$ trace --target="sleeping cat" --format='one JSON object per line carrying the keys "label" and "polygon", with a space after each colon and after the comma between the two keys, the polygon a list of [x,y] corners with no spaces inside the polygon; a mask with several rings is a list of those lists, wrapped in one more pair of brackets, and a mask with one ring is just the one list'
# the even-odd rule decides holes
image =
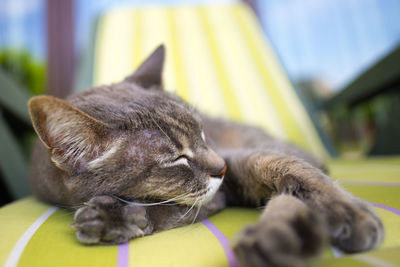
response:
{"label": "sleeping cat", "polygon": [[35,96],[29,102],[29,109],[33,125],[40,139],[34,149],[31,171],[31,183],[34,194],[43,201],[65,207],[80,207],[75,211],[74,224],[78,240],[85,244],[113,244],[125,242],[130,239],[188,224],[205,218],[229,205],[256,207],[266,205],[258,223],[243,230],[234,243],[233,248],[241,263],[246,266],[299,266],[305,264],[309,258],[318,254],[327,240],[345,252],[365,251],[376,247],[383,241],[384,231],[381,222],[369,205],[345,191],[328,177],[320,160],[288,143],[274,139],[260,129],[232,122],[210,118],[197,112],[173,94],[163,91],[161,78],[164,59],[164,47],[160,46],[153,53],[133,74],[120,83],[93,88],[70,96],[65,101],[51,96]]}

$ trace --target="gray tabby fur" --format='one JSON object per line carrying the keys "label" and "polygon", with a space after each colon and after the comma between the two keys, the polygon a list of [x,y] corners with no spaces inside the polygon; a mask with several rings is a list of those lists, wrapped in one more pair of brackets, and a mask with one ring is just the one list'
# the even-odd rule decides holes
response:
{"label": "gray tabby fur", "polygon": [[[266,205],[258,223],[244,229],[237,237],[233,247],[238,258],[243,266],[304,266],[310,257],[318,255],[326,241],[347,252],[358,252],[375,248],[383,241],[384,233],[381,221],[372,210],[371,206],[348,193],[329,178],[321,161],[315,157],[290,144],[273,138],[260,129],[228,121],[211,118],[199,113],[174,95],[162,90],[161,76],[164,59],[164,47],[160,46],[141,66],[137,71],[120,83],[97,87],[72,95],[64,101],[50,96],[36,96],[29,101],[29,108],[33,125],[40,139],[33,152],[31,172],[31,183],[34,194],[43,201],[69,208],[80,207],[75,211],[74,224],[78,240],[85,244],[115,244],[125,242],[131,239],[180,226],[204,219],[227,206],[235,205],[251,207]],[[174,205],[161,205],[154,204],[164,201]]]}

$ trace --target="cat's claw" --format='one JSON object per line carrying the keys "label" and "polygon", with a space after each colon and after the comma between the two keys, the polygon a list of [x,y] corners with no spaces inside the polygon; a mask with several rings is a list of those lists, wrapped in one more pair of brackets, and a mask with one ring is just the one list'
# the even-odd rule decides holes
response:
{"label": "cat's claw", "polygon": [[251,267],[270,267],[283,266],[287,267],[292,266],[301,267],[306,266],[307,260],[319,254],[325,242],[325,230],[320,222],[320,218],[316,218],[314,214],[300,213],[290,220],[286,221],[260,221],[258,224],[245,228],[237,238],[234,244],[234,251],[242,266]]}
{"label": "cat's claw", "polygon": [[89,201],[85,206],[77,210],[74,217],[74,223],[71,225],[77,230],[76,235],[80,242],[86,244],[117,244],[126,242],[131,239],[149,234],[152,232],[152,225],[149,223],[145,207],[141,207],[123,204],[113,197],[107,196],[96,196]]}

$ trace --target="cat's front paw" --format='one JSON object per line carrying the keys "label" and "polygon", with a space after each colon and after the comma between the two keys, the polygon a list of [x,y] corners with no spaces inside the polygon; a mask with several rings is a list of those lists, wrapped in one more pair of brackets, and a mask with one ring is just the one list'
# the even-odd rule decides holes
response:
{"label": "cat's front paw", "polygon": [[87,204],[76,211],[74,218],[73,227],[77,229],[76,236],[80,242],[86,244],[117,244],[126,242],[133,238],[147,235],[152,233],[153,228],[148,218],[145,208],[132,205],[126,205],[114,198],[109,196],[96,196],[90,200]]}
{"label": "cat's front paw", "polygon": [[384,239],[384,229],[381,221],[374,212],[369,204],[357,199],[353,199],[350,201],[339,201],[330,203],[328,207],[330,214],[329,222],[331,229],[331,235],[332,243],[340,249],[346,252],[352,253],[357,252],[364,251],[376,248]]}
{"label": "cat's front paw", "polygon": [[234,245],[234,250],[242,266],[252,267],[299,266],[305,266],[308,259],[319,254],[325,242],[325,238],[326,234],[324,225],[320,218],[309,212],[307,213],[298,213],[289,220],[261,221],[256,225],[245,228],[238,237]]}

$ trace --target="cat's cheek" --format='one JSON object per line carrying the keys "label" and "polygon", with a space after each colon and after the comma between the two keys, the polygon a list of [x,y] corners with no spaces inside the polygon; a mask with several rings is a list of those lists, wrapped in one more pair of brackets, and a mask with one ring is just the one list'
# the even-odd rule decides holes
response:
{"label": "cat's cheek", "polygon": [[132,161],[136,164],[144,164],[145,160],[145,155],[144,150],[137,146],[132,145],[134,146],[130,146],[128,150],[127,157],[130,161]]}
{"label": "cat's cheek", "polygon": [[69,173],[74,176],[80,175],[87,171],[88,169],[88,164],[86,160],[82,159],[81,160],[74,162],[72,166],[72,170],[66,170],[63,165],[61,165],[56,161],[52,161],[55,166],[60,169]]}
{"label": "cat's cheek", "polygon": [[83,159],[79,161],[74,165],[74,170],[75,174],[79,175],[83,173],[87,170],[88,166],[87,162],[85,162],[87,161]]}

